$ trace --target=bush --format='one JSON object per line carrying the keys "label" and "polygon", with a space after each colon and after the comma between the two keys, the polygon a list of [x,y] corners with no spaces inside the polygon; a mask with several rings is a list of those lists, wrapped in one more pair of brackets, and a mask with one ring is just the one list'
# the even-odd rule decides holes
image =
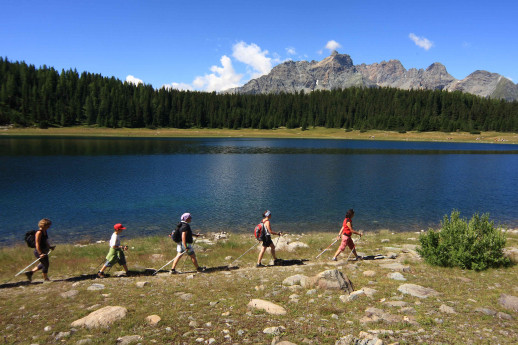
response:
{"label": "bush", "polygon": [[469,222],[465,219],[460,218],[460,212],[453,210],[449,220],[446,214],[441,224],[441,231],[434,231],[431,229],[426,233],[421,235],[419,239],[421,246],[417,251],[427,263],[434,265],[446,267],[459,267],[465,269],[483,270],[492,267],[506,266],[510,264],[510,259],[503,257],[503,248],[505,247],[506,239],[505,234],[494,227],[494,223],[489,221],[489,214],[484,214],[481,216],[475,213]]}

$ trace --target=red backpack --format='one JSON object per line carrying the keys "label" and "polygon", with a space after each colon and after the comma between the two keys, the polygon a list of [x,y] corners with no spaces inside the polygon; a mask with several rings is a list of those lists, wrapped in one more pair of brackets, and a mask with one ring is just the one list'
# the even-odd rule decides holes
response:
{"label": "red backpack", "polygon": [[254,229],[254,234],[255,238],[259,241],[263,241],[266,232],[263,221],[262,223],[257,224],[255,228]]}

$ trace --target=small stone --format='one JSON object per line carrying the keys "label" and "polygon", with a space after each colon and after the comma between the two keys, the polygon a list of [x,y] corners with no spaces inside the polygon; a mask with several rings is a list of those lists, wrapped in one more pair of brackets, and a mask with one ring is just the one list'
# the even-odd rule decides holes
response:
{"label": "small stone", "polygon": [[273,335],[279,335],[283,333],[286,329],[286,328],[282,326],[279,326],[275,327],[270,327],[263,330],[263,333]]}
{"label": "small stone", "polygon": [[94,284],[93,284],[87,288],[87,290],[92,291],[96,291],[105,289],[105,285],[103,284],[96,283]]}
{"label": "small stone", "polygon": [[216,341],[216,339],[215,338],[211,338],[208,340],[208,344],[210,345],[215,343]]}
{"label": "small stone", "polygon": [[51,326],[47,326],[45,327],[44,328],[45,333],[46,332],[50,332],[52,330]]}
{"label": "small stone", "polygon": [[441,312],[449,314],[456,314],[455,310],[451,307],[444,304],[442,304],[439,309]]}
{"label": "small stone", "polygon": [[399,272],[392,272],[394,273],[390,273],[386,276],[390,279],[401,281],[406,281],[407,279]]}
{"label": "small stone", "polygon": [[117,338],[116,343],[122,345],[127,345],[135,343],[137,343],[142,340],[142,336],[138,335],[131,335],[129,336],[125,336]]}
{"label": "small stone", "polygon": [[232,256],[228,256],[224,258],[226,259],[224,260],[229,261],[233,259],[233,257]]}
{"label": "small stone", "polygon": [[58,341],[64,338],[66,338],[70,336],[71,332],[67,331],[68,332],[59,332],[55,338],[56,341]]}
{"label": "small stone", "polygon": [[143,282],[137,282],[136,285],[138,288],[143,288],[145,286],[149,285],[149,282],[145,281],[141,281]]}
{"label": "small stone", "polygon": [[72,298],[76,296],[79,292],[78,290],[71,290],[61,293],[61,296],[64,298]]}
{"label": "small stone", "polygon": [[229,316],[230,314],[230,312],[228,311],[223,313],[222,312],[221,316]]}
{"label": "small stone", "polygon": [[382,238],[381,243],[388,243],[391,241],[388,239],[383,239]]}
{"label": "small stone", "polygon": [[189,324],[189,326],[193,328],[197,328],[198,327],[198,323],[195,321],[191,321]]}
{"label": "small stone", "polygon": [[167,327],[166,326],[165,331],[169,333],[170,331],[171,333],[172,329],[171,327]]}
{"label": "small stone", "polygon": [[253,299],[249,302],[248,307],[249,307],[266,311],[267,313],[275,315],[284,315],[286,314],[286,310],[282,307],[271,302],[259,299]]}
{"label": "small stone", "polygon": [[161,320],[160,316],[156,315],[151,315],[146,317],[146,321],[147,321],[149,325],[154,326],[156,326]]}
{"label": "small stone", "polygon": [[367,270],[369,271],[364,271],[363,274],[364,276],[369,277],[374,277],[376,274],[376,272],[371,270]]}

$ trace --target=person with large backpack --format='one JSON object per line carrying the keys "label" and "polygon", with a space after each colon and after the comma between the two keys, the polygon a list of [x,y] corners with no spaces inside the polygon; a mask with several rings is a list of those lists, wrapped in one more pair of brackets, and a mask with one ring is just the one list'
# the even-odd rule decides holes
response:
{"label": "person with large backpack", "polygon": [[[48,274],[49,265],[49,261],[48,254],[50,250],[54,250],[56,246],[50,246],[48,240],[48,236],[47,231],[52,224],[51,220],[44,218],[39,221],[38,226],[38,230],[34,232],[34,256],[39,259],[40,264],[30,271],[24,273],[29,281],[32,281],[33,274],[38,270],[42,270],[43,277],[44,281],[49,281]],[[32,239],[32,235],[31,238],[28,242],[26,237],[27,244],[31,243],[29,246],[32,247]]]}
{"label": "person with large backpack", "polygon": [[280,232],[276,233],[271,229],[271,225],[270,221],[271,217],[271,211],[268,210],[263,213],[263,218],[260,224],[256,227],[255,234],[257,239],[263,242],[261,250],[259,254],[257,262],[256,267],[266,267],[261,262],[264,254],[267,248],[270,247],[272,256],[275,262],[278,260],[276,256],[275,250],[275,246],[271,238],[271,235],[277,235],[281,236],[283,234]]}
{"label": "person with large backpack", "polygon": [[177,245],[177,255],[173,261],[170,273],[172,274],[176,274],[176,267],[181,257],[186,253],[190,256],[192,262],[198,272],[204,271],[204,268],[200,267],[197,262],[196,255],[193,248],[193,236],[198,237],[202,235],[200,233],[194,234],[191,229],[190,224],[192,220],[192,217],[190,213],[185,213],[181,215],[181,220],[178,224],[175,230],[172,231],[171,237]]}

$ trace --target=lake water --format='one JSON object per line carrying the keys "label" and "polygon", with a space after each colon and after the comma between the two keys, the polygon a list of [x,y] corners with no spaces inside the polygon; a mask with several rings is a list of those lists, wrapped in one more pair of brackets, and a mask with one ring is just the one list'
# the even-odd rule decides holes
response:
{"label": "lake water", "polygon": [[55,242],[73,242],[80,239],[108,240],[115,223],[121,222],[128,228],[123,235],[131,237],[168,233],[185,211],[193,214],[192,228],[204,231],[252,232],[263,211],[269,208],[272,212],[272,226],[274,230],[295,232],[320,231],[338,232],[347,209],[354,208],[356,212],[353,224],[356,229],[368,231],[373,230],[414,231],[438,226],[444,215],[456,209],[469,219],[473,213],[489,213],[495,223],[518,227],[518,145],[294,139],[199,138],[193,139],[163,139],[20,137],[0,136],[0,246],[20,242],[25,232],[36,227],[40,218],[47,217],[54,222],[49,234]]}

